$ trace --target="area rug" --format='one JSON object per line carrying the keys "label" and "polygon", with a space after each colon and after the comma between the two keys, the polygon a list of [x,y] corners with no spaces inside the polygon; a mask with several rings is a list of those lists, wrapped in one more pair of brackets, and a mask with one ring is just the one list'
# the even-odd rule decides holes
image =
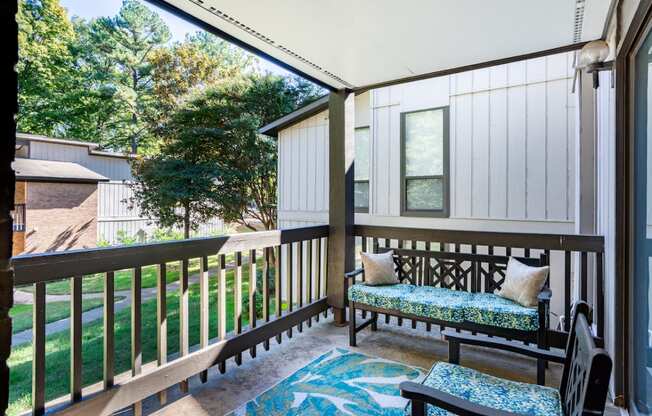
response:
{"label": "area rug", "polygon": [[280,415],[325,416],[335,415],[378,416],[394,416],[403,415],[407,401],[400,397],[398,386],[401,381],[421,381],[424,375],[424,370],[396,362],[369,356],[360,353],[338,348],[323,355],[271,388],[232,412],[228,416]]}

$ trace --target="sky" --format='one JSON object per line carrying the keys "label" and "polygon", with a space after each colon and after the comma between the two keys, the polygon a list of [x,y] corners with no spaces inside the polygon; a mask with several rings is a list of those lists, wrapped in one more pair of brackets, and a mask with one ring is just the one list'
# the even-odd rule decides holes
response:
{"label": "sky", "polygon": [[[60,4],[68,10],[69,16],[78,16],[85,19],[90,19],[102,16],[112,16],[117,15],[123,0],[60,0]],[[172,41],[180,41],[184,39],[186,34],[197,31],[201,29],[186,21],[145,1],[141,1],[149,8],[155,10],[168,26],[172,35]],[[261,69],[266,70],[279,75],[287,75],[291,73],[276,65],[261,58],[258,58]]]}

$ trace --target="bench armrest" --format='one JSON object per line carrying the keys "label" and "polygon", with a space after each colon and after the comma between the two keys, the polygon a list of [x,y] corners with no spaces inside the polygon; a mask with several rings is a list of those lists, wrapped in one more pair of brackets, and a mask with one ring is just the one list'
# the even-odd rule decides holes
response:
{"label": "bench armrest", "polygon": [[450,342],[457,342],[461,344],[481,346],[501,350],[508,351],[527,356],[544,360],[563,364],[565,361],[565,351],[559,350],[547,350],[539,348],[533,345],[526,345],[521,343],[500,338],[490,337],[478,334],[459,333],[452,330],[446,329],[440,333]]}
{"label": "bench armrest", "polygon": [[538,294],[537,298],[539,302],[550,302],[551,296],[552,298],[552,293],[550,289],[550,288],[545,287],[547,288],[542,289],[540,293]]}
{"label": "bench armrest", "polygon": [[[425,403],[437,406],[450,412],[462,416],[514,416],[517,414],[487,407],[444,392],[440,390],[417,383],[405,381],[399,384],[401,396],[412,401],[416,400]],[[411,406],[415,406],[414,401]]]}
{"label": "bench armrest", "polygon": [[347,281],[350,279],[352,279],[359,275],[364,273],[364,269],[363,268],[359,268],[347,273],[345,273],[345,280]]}

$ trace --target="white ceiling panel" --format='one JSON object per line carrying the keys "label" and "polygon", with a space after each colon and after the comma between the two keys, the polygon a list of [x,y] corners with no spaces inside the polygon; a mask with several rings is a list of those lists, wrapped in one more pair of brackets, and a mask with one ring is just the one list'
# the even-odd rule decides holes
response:
{"label": "white ceiling panel", "polygon": [[352,1],[320,0],[158,0],[163,1],[282,62],[332,87],[358,88],[379,83],[566,46],[576,43],[600,38],[608,11],[610,0],[439,0],[356,0]]}

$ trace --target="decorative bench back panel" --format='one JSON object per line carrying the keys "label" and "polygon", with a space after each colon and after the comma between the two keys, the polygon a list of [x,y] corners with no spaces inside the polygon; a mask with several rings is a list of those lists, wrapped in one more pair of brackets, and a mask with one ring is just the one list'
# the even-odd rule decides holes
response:
{"label": "decorative bench back panel", "polygon": [[[492,293],[500,289],[504,282],[507,265],[509,257],[496,255],[405,249],[396,249],[380,248],[379,252],[393,251],[396,270],[398,277],[401,282],[407,281],[414,285],[433,286],[463,291]],[[538,267],[549,264],[545,253],[537,258],[529,257],[525,258],[515,257],[518,261],[531,266]]]}

